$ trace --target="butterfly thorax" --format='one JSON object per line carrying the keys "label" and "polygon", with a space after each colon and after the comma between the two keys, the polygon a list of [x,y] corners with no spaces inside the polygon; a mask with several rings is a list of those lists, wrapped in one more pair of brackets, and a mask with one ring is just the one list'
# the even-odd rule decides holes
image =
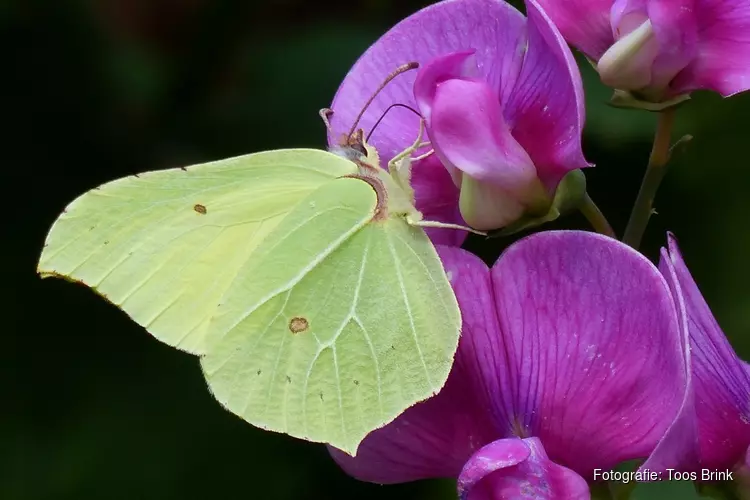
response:
{"label": "butterfly thorax", "polygon": [[355,177],[360,178],[371,185],[378,195],[378,203],[373,220],[385,220],[392,216],[409,217],[416,220],[422,219],[422,215],[415,207],[414,192],[410,184],[410,160],[406,158],[391,166],[391,173],[380,165],[379,155],[375,147],[368,144],[364,138],[362,129],[349,136],[343,136],[338,145],[330,148],[330,152],[344,157],[357,164],[359,172]]}

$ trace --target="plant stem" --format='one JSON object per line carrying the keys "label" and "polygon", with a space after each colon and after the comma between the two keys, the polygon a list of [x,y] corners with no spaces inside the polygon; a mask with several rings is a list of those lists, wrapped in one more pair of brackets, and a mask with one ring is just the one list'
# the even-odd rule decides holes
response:
{"label": "plant stem", "polygon": [[666,172],[666,166],[669,160],[671,135],[675,113],[675,108],[669,108],[660,112],[653,144],[649,160],[643,180],[624,233],[623,242],[636,249],[639,247],[650,217],[653,211],[653,202],[660,184]]}
{"label": "plant stem", "polygon": [[579,209],[595,230],[596,232],[616,239],[616,234],[604,215],[586,192]]}

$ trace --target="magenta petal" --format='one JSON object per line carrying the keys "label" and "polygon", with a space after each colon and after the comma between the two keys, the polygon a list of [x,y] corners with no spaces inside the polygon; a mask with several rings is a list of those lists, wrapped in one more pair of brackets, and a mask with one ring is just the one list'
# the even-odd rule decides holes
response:
{"label": "magenta petal", "polygon": [[512,131],[513,136],[528,153],[536,168],[538,176],[550,191],[554,190],[561,179],[568,171],[589,166],[582,153],[581,137],[585,119],[584,102],[582,83],[578,67],[566,43],[551,21],[534,0],[527,0],[528,30],[528,50],[524,59],[523,67],[509,101],[505,103],[504,116]]}
{"label": "magenta petal", "polygon": [[[329,138],[329,143],[335,143],[341,135],[347,132],[362,107],[386,77],[400,65],[414,61],[424,64],[439,56],[462,51],[475,50],[476,65],[494,88],[502,88],[500,77],[511,86],[520,67],[519,49],[525,42],[525,17],[508,3],[494,0],[453,0],[436,3],[417,12],[396,25],[371,46],[352,67],[339,88],[331,106],[334,112],[331,122],[334,133]],[[414,142],[418,130],[419,118],[407,110],[396,108],[389,112],[372,136],[371,142],[378,150],[382,160],[386,162]],[[376,98],[361,120],[360,127],[368,132],[389,105],[399,103],[417,107],[412,90],[417,72],[411,71],[396,78]]]}
{"label": "magenta petal", "polygon": [[458,480],[458,490],[461,500],[540,500],[547,499],[588,500],[590,496],[588,485],[585,480],[574,472],[558,465],[549,460],[539,439],[535,438],[520,439],[510,438],[495,441],[478,450],[465,465]]}
{"label": "magenta petal", "polygon": [[[495,440],[482,447],[466,462],[459,476],[457,485],[459,496],[463,499],[469,497],[475,487],[490,474],[498,470],[514,466],[527,460],[531,454],[531,449],[522,439],[514,438]],[[472,498],[479,496],[475,490]]]}
{"label": "magenta petal", "polygon": [[676,92],[685,92],[701,89],[710,89],[726,96],[747,90],[750,86],[750,3],[742,1],[710,0],[694,0],[691,4],[697,28],[696,53],[692,62],[676,78],[672,85]]}
{"label": "magenta petal", "polygon": [[737,356],[717,323],[681,257],[675,238],[669,235],[669,260],[662,260],[662,268],[668,272],[671,266],[675,272],[664,275],[677,280],[685,301],[690,339],[693,385],[700,451],[700,466],[706,468],[732,467],[740,459],[750,443],[750,379],[743,363]]}
{"label": "magenta petal", "polygon": [[666,87],[680,71],[684,69],[694,58],[698,48],[697,17],[694,8],[695,0],[649,0],[648,5],[648,15],[653,27],[659,50],[652,67],[652,86],[658,88]]}
{"label": "magenta petal", "polygon": [[438,86],[433,103],[431,120],[429,124],[432,144],[446,162],[477,180],[489,182],[508,191],[516,193],[526,193],[529,187],[536,179],[536,169],[525,151],[512,136],[503,118],[497,96],[487,84],[482,81],[451,79]]}
{"label": "magenta petal", "polygon": [[696,404],[693,386],[693,377],[690,369],[691,363],[691,355],[686,306],[679,282],[666,250],[662,249],[659,267],[660,271],[668,283],[680,324],[683,347],[683,354],[688,368],[687,377],[682,405],[677,415],[665,434],[640,469],[665,473],[670,467],[683,471],[688,470],[693,471],[699,463],[698,425],[695,410]]}
{"label": "magenta petal", "polygon": [[[415,162],[412,167],[412,186],[417,194],[416,199],[416,208],[423,214],[424,220],[455,224],[466,225],[460,213],[459,204],[459,190],[454,183],[449,173],[443,166],[438,158],[433,155],[425,159]],[[425,230],[433,243],[450,246],[460,246],[465,240],[468,233],[462,230],[429,228]]]}
{"label": "magenta petal", "polygon": [[491,270],[504,347],[505,359],[501,357],[495,362],[508,368],[510,377],[501,378],[495,410],[517,435],[540,437],[552,460],[590,478],[594,468],[607,469],[624,460],[648,456],[682,405],[686,381],[686,371],[678,321],[667,284],[654,266],[644,257],[629,247],[612,239],[587,232],[569,231],[552,231],[533,235],[511,246]]}
{"label": "magenta petal", "polygon": [[[434,135],[430,126],[433,106],[438,86],[451,79],[461,79],[476,80],[478,73],[474,49],[469,51],[462,51],[440,56],[421,66],[417,75],[414,86],[414,95],[419,111],[424,118],[428,128],[428,135],[432,139]],[[445,158],[439,146],[433,138],[433,147],[436,151],[436,155],[442,162],[456,185],[461,186],[461,172]]]}
{"label": "magenta petal", "polygon": [[615,0],[612,6],[610,22],[616,39],[623,37],[633,31],[648,19],[648,10],[647,5],[650,0]]}
{"label": "magenta petal", "polygon": [[433,104],[438,86],[447,80],[456,78],[461,79],[475,79],[479,76],[474,55],[475,50],[452,53],[437,57],[420,68],[414,84],[414,96],[420,111],[425,120],[429,123]]}
{"label": "magenta petal", "polygon": [[497,432],[483,408],[485,394],[475,390],[475,382],[471,372],[476,364],[474,342],[488,336],[497,336],[496,320],[492,306],[488,268],[480,259],[459,248],[438,247],[439,253],[459,301],[464,322],[458,355],[446,384],[439,394],[407,410],[390,424],[371,433],[360,446],[355,458],[333,448],[328,448],[336,462],[349,474],[361,480],[379,483],[396,483],[434,477],[457,477],[466,461],[481,446],[495,439]]}
{"label": "magenta petal", "polygon": [[613,4],[613,0],[537,0],[538,5],[546,12],[567,41],[596,62],[614,41],[610,23],[610,10]]}

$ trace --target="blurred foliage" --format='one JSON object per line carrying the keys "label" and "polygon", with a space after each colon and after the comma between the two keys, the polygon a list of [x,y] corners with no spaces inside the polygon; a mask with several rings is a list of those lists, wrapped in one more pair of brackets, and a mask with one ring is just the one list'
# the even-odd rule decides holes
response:
{"label": "blurred foliage", "polygon": [[[29,500],[245,498],[284,499],[454,498],[452,481],[431,481],[399,486],[376,486],[351,480],[333,464],[324,447],[257,430],[221,409],[207,391],[196,360],[155,341],[119,311],[84,288],[55,280],[40,281],[34,274],[36,259],[50,224],[70,200],[98,184],[136,172],[188,164],[278,147],[324,146],[325,134],[316,111],[329,104],[338,84],[358,55],[392,24],[428,2],[381,0],[311,2],[288,0],[259,2],[206,0],[0,0],[0,36],[4,65],[0,86],[5,130],[3,135],[4,245],[4,315],[10,354],[0,368],[6,396],[5,410],[0,415],[0,498]],[[677,233],[686,259],[711,306],[742,357],[750,358],[750,341],[744,334],[750,324],[749,263],[750,238],[745,230],[750,167],[746,158],[750,94],[723,100],[713,95],[698,95],[678,113],[679,133],[692,133],[696,138],[675,161],[658,198],[643,250],[656,258],[667,229]],[[598,166],[588,172],[589,192],[621,233],[644,168],[655,121],[649,113],[613,109],[606,105],[610,93],[583,61],[588,117],[585,141],[587,157]],[[500,252],[503,242],[472,239],[468,245],[490,261]],[[570,215],[547,227],[587,227],[580,217]]]}

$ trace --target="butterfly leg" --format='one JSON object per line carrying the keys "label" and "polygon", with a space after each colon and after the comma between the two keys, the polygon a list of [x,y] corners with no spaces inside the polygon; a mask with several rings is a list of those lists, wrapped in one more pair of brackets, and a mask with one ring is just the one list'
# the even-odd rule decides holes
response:
{"label": "butterfly leg", "polygon": [[[430,156],[435,153],[434,149],[432,149],[428,151],[428,152],[413,158],[412,157],[412,161],[418,161],[426,158]],[[430,145],[430,141],[428,141],[421,144],[420,147],[422,147]]]}
{"label": "butterfly leg", "polygon": [[[424,119],[420,119],[420,124],[418,136],[414,143],[408,147],[403,151],[391,159],[388,164],[389,170],[393,168],[398,168],[398,164],[410,156],[419,149],[430,144],[429,140],[425,142],[422,141],[425,129],[425,123]],[[411,159],[414,160],[421,159],[430,155],[433,152],[430,152],[425,155]]]}
{"label": "butterfly leg", "polygon": [[467,226],[457,224],[445,223],[434,221],[429,221],[421,219],[421,213],[416,212],[417,216],[410,214],[406,215],[406,220],[409,225],[424,228],[437,228],[461,230],[484,236],[487,236],[486,232],[475,230]]}

